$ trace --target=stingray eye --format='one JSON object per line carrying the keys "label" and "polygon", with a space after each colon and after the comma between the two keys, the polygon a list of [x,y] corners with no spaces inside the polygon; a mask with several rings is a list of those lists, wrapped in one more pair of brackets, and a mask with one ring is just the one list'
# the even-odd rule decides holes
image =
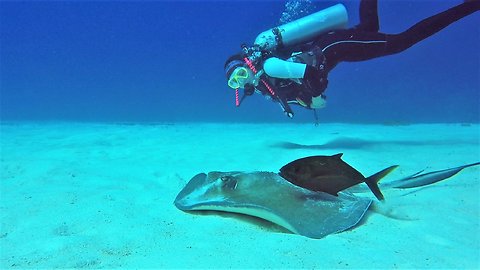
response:
{"label": "stingray eye", "polygon": [[220,177],[220,178],[222,182],[223,182],[222,187],[234,190],[237,186],[237,182],[233,177],[229,176],[224,176]]}

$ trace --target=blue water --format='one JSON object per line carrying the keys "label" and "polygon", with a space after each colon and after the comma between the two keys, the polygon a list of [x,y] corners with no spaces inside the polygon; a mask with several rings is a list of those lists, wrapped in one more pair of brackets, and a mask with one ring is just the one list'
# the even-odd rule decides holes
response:
{"label": "blue water", "polygon": [[[283,1],[242,1],[78,2],[72,1],[44,2],[1,2],[0,7],[1,120],[134,121],[205,121],[294,122],[313,121],[312,112],[295,106],[296,117],[292,120],[285,117],[278,106],[258,95],[246,100],[239,109],[234,107],[234,92],[227,87],[223,71],[224,60],[230,55],[237,52],[241,43],[252,43],[258,33],[276,25],[285,7]],[[480,122],[480,116],[480,58],[478,50],[480,46],[479,12],[457,22],[435,35],[402,53],[365,62],[339,64],[330,74],[327,108],[319,111],[320,122]],[[394,33],[401,32],[420,20],[457,4],[462,1],[384,1],[379,2],[381,32]],[[346,5],[350,18],[350,25],[358,24],[358,1],[314,1],[316,11],[340,2]]]}

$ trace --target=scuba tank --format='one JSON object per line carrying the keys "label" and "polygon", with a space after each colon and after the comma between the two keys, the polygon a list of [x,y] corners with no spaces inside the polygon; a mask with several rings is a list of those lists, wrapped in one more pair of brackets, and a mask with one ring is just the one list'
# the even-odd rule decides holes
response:
{"label": "scuba tank", "polygon": [[325,33],[332,30],[346,28],[348,21],[348,15],[343,4],[338,4],[333,6],[280,26],[270,29],[259,34],[256,38],[254,44],[258,46],[261,50],[273,51],[284,46],[291,46],[310,41],[316,36],[320,34]]}

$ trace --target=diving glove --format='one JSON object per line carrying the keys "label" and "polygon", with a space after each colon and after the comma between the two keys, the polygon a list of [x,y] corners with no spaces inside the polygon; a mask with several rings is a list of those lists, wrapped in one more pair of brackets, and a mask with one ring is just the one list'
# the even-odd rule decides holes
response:
{"label": "diving glove", "polygon": [[326,96],[322,94],[320,95],[315,97],[311,97],[311,101],[309,103],[309,100],[310,98],[300,95],[300,96],[296,98],[296,100],[298,103],[300,105],[307,108],[314,109],[320,109],[325,107],[326,105]]}
{"label": "diving glove", "polygon": [[322,94],[316,97],[312,97],[312,101],[310,105],[310,108],[315,109],[320,109],[325,107],[326,105],[326,96]]}

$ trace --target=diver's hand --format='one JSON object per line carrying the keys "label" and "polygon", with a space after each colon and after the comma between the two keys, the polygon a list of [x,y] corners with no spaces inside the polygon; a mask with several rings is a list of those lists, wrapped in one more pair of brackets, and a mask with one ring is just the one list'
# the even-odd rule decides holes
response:
{"label": "diver's hand", "polygon": [[326,105],[326,97],[324,95],[320,95],[316,97],[312,97],[312,101],[310,105],[310,108],[315,109],[320,109],[325,107]]}
{"label": "diver's hand", "polygon": [[296,100],[298,104],[304,107],[312,109],[320,109],[325,107],[326,105],[326,96],[324,94],[314,97],[302,95],[302,93],[300,93]]}

